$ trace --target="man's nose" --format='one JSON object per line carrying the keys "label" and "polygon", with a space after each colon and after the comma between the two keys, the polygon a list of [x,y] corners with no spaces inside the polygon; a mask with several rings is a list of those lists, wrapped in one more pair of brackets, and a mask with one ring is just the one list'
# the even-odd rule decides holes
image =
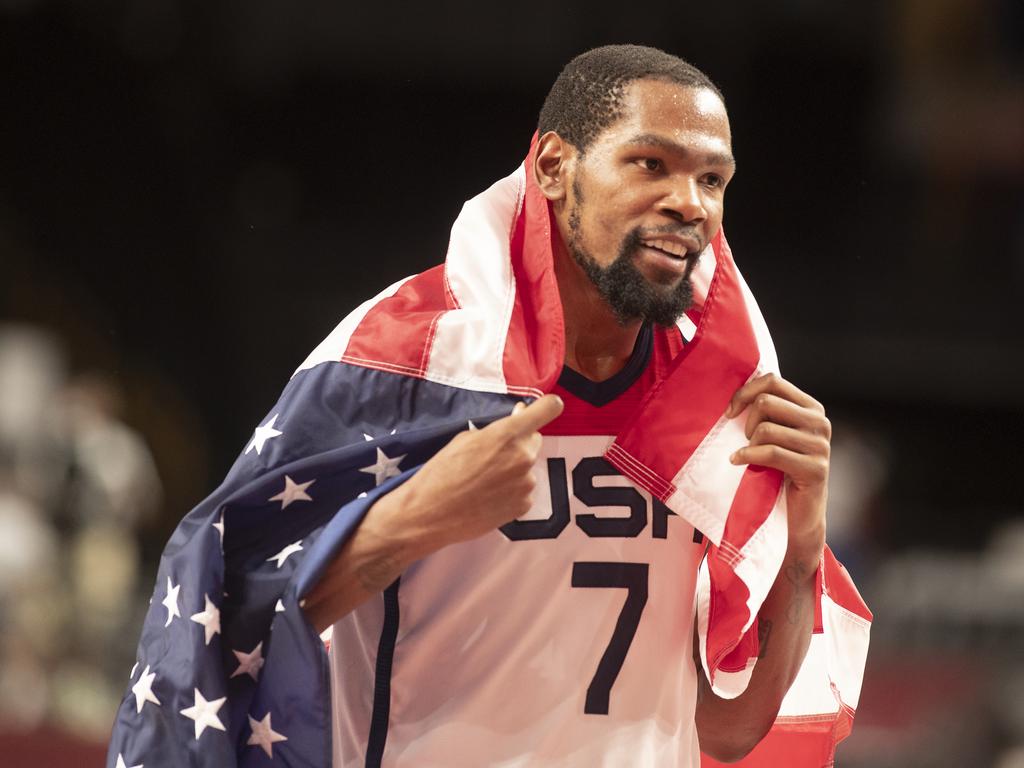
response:
{"label": "man's nose", "polygon": [[695,178],[677,180],[660,202],[659,207],[662,212],[676,220],[688,223],[696,223],[703,222],[707,217],[707,213],[699,184]]}

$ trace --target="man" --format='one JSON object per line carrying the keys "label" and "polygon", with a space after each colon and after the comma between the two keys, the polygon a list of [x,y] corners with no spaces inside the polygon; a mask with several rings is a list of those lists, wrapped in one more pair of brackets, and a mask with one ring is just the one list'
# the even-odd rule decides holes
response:
{"label": "man", "polygon": [[[610,45],[578,56],[562,71],[542,109],[536,142],[523,169],[468,204],[454,230],[446,266],[399,283],[353,313],[306,362],[204,513],[224,537],[224,604],[196,587],[191,644],[201,653],[223,626],[228,679],[192,674],[170,729],[196,728],[188,759],[205,760],[203,730],[231,730],[239,762],[267,756],[289,765],[698,766],[701,752],[731,762],[749,753],[771,728],[811,642],[820,596],[830,427],[820,403],[774,373],[770,345],[720,236],[725,190],[735,171],[727,113],[720,93],[700,71],[660,50]],[[165,556],[158,585],[167,619],[139,649],[145,671],[122,706],[110,761],[154,749],[138,718],[158,695],[151,651],[174,622],[183,564]],[[320,664],[299,625],[302,614],[319,630],[331,627],[332,756],[297,743],[298,729],[324,720],[314,694],[300,706],[280,691]],[[336,514],[328,493],[347,501],[359,472],[371,487]],[[696,596],[707,537],[710,600]],[[680,450],[688,456],[676,476],[657,467]],[[276,658],[306,658],[306,665],[271,661],[262,644],[273,644]],[[284,508],[293,504],[324,508],[291,518]],[[293,554],[298,565],[285,587],[281,568]],[[227,728],[216,712],[229,698],[234,709]],[[338,419],[335,433],[321,439],[323,418]],[[192,544],[183,535],[168,547],[176,553]],[[234,748],[206,741],[225,760]],[[713,282],[693,290],[700,270]],[[320,402],[328,416],[308,416]]]}

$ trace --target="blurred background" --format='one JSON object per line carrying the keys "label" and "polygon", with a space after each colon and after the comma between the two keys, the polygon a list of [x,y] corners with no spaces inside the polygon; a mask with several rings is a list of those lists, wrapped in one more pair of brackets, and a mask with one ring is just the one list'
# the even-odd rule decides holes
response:
{"label": "blurred background", "polygon": [[100,765],[116,705],[126,686],[160,550],[179,518],[215,487],[296,366],[350,308],[389,283],[442,260],[449,226],[464,201],[522,162],[547,88],[568,58],[594,45],[618,41],[653,44],[695,62],[721,86],[728,100],[740,173],[729,189],[726,226],[735,254],[774,332],[785,375],[826,403],[835,424],[830,539],[876,613],[872,646],[854,734],[837,753],[841,768],[1024,766],[1024,496],[1020,481],[1024,383],[1024,4],[1018,0],[897,0],[674,3],[551,2],[547,4],[274,2],[263,0],[0,0],[0,731],[0,763],[13,766]]}

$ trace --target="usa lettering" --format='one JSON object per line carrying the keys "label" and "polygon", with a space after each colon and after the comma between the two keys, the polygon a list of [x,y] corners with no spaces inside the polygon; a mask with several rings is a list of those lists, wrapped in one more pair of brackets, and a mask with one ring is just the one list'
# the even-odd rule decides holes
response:
{"label": "usa lettering", "polygon": [[[676,515],[658,499],[652,499],[650,503],[636,488],[619,486],[599,486],[594,483],[595,478],[607,476],[619,476],[619,472],[601,457],[584,457],[571,470],[571,494],[588,508],[621,508],[630,510],[628,516],[603,517],[589,512],[575,514],[575,523],[587,536],[595,538],[609,537],[636,538],[651,524],[651,537],[666,539],[668,534],[668,518]],[[546,519],[515,520],[501,527],[501,532],[512,541],[555,539],[570,525],[571,519],[569,473],[565,458],[555,457],[546,460],[552,514]],[[695,531],[694,542],[701,542],[702,536]]]}

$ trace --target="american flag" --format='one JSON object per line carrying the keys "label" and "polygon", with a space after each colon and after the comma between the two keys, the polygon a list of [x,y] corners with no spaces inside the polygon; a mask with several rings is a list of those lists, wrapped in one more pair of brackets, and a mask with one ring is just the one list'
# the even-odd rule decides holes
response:
{"label": "american flag", "polygon": [[[445,264],[395,284],[354,310],[302,364],[243,450],[223,484],[180,523],[163,555],[128,689],[118,711],[108,754],[108,767],[247,766],[327,767],[331,764],[330,685],[324,644],[302,615],[301,600],[376,498],[403,481],[459,431],[508,415],[514,402],[550,390],[563,366],[564,332],[552,261],[550,212],[524,166],[467,203],[455,224]],[[705,564],[697,620],[706,673],[721,695],[736,695],[745,685],[756,654],[756,614],[783,557],[786,541],[780,477],[775,472],[733,466],[723,458],[744,443],[742,422],[722,416],[730,395],[753,375],[777,369],[773,348],[760,314],[720,233],[706,251],[694,280],[700,302],[685,321],[695,326],[694,339],[606,456],[617,468],[703,532],[713,544]],[[765,742],[770,758],[757,764],[816,765],[848,731],[859,693],[871,616],[842,569],[827,552],[819,574],[818,633],[773,734]],[[814,745],[806,762],[771,762],[772,743],[786,746],[793,735]],[[711,620],[706,607],[712,593],[720,609]]]}
{"label": "american flag", "polygon": [[456,432],[508,414],[513,401],[505,395],[435,396],[443,386],[425,384],[409,397],[407,379],[389,373],[343,365],[321,365],[297,375],[251,439],[220,488],[183,520],[164,552],[128,692],[118,712],[107,764],[114,766],[255,766],[260,765],[329,766],[329,682],[323,643],[301,614],[300,597],[376,498],[401,482]]}

